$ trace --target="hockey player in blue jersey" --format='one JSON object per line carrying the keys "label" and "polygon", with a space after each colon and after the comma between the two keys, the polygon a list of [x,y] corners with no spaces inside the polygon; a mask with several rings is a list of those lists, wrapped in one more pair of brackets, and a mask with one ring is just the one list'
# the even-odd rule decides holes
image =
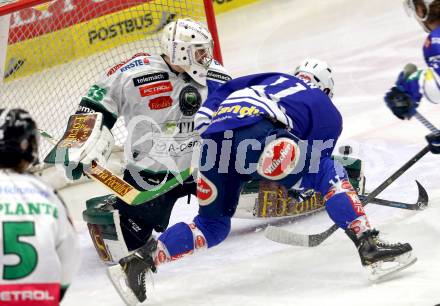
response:
{"label": "hockey player in blue jersey", "polygon": [[[119,265],[109,268],[110,278],[124,300],[130,305],[146,300],[146,291],[144,280],[146,272],[155,272],[158,265],[216,246],[226,239],[231,229],[231,218],[236,210],[241,188],[250,179],[274,180],[289,188],[300,189],[313,189],[323,195],[327,211],[331,219],[348,234],[358,249],[362,265],[376,273],[387,273],[406,267],[416,260],[408,243],[388,244],[379,239],[379,232],[371,227],[356,193],[350,183],[346,172],[340,164],[329,157],[342,131],[342,117],[330,98],[333,93],[333,81],[330,70],[325,62],[314,60],[306,60],[296,69],[295,76],[278,73],[265,73],[246,76],[227,82],[207,99],[197,116],[196,125],[203,138],[197,187],[197,195],[200,207],[199,213],[190,224],[180,222],[167,229],[157,241],[152,237],[146,245],[120,261]],[[395,270],[381,270],[384,261],[396,263]]]}
{"label": "hockey player in blue jersey", "polygon": [[[440,103],[440,0],[405,0],[404,5],[408,14],[416,19],[425,31],[430,34],[426,39],[423,48],[424,58],[428,68],[418,70],[414,65],[414,72],[407,68],[408,71],[402,71],[399,75],[395,85],[385,96],[385,101],[388,106],[397,117],[401,119],[410,119],[414,114],[423,96],[432,103]],[[435,154],[440,154],[440,131],[430,133],[426,137],[431,152]]]}

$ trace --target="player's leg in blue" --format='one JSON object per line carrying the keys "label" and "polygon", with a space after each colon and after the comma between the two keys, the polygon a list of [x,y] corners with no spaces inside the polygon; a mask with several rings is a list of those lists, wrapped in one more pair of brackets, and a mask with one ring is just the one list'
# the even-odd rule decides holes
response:
{"label": "player's leg in blue", "polygon": [[380,239],[379,235],[379,231],[371,228],[362,205],[356,192],[349,182],[347,173],[340,163],[329,158],[323,158],[320,163],[320,169],[318,173],[305,176],[305,182],[311,182],[315,189],[324,195],[324,200],[327,211],[330,217],[340,228],[344,229],[349,238],[353,241],[359,253],[362,265],[370,272],[370,279],[375,280],[394,273],[407,267],[414,263],[417,259],[412,254],[412,247],[407,243],[396,243],[390,244]]}
{"label": "player's leg in blue", "polygon": [[[190,224],[183,222],[177,223],[166,230],[158,239],[158,246],[156,254],[156,260],[157,264],[178,259],[186,255],[202,250],[216,246],[226,239],[231,229],[231,218],[235,212],[239,197],[241,188],[244,182],[243,176],[236,172],[234,165],[235,163],[235,150],[232,139],[229,143],[225,143],[224,133],[217,133],[210,135],[209,139],[203,139],[203,146],[201,154],[199,174],[197,185],[197,194],[199,205],[199,213]],[[231,150],[224,150],[229,147]],[[216,150],[212,147],[217,146]]]}
{"label": "player's leg in blue", "polygon": [[370,226],[361,202],[358,197],[356,192],[349,181],[348,174],[340,163],[329,158],[323,158],[320,162],[318,173],[309,175],[314,181],[314,189],[320,192],[323,196],[327,211],[331,219],[341,228],[345,230],[349,228],[353,229],[356,233],[360,233],[370,229]]}

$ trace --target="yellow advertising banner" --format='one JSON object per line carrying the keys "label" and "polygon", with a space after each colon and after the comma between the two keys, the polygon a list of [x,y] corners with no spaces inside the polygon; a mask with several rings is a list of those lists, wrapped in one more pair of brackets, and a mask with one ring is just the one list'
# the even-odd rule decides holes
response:
{"label": "yellow advertising banner", "polygon": [[216,14],[218,14],[235,9],[258,1],[259,0],[212,0],[213,2],[214,10]]}
{"label": "yellow advertising banner", "polygon": [[[187,16],[194,13],[194,7],[187,9],[184,3],[177,0],[168,0],[165,6],[162,0],[155,0],[147,3],[96,18],[29,39],[19,41],[8,46],[5,64],[5,81],[10,81],[54,66],[72,61],[76,59],[89,56],[98,52],[102,52],[130,42],[146,39],[151,35],[158,32],[170,21],[181,16]],[[200,3],[199,16],[203,17],[203,7]]]}
{"label": "yellow advertising banner", "polygon": [[[120,3],[120,0],[108,0],[97,6],[88,0],[81,0],[82,5],[75,7],[58,7],[50,3],[36,8],[29,9],[13,17],[5,63],[5,83],[43,70],[100,52],[103,52],[121,45],[147,38],[151,35],[160,31],[166,23],[181,16],[190,16],[194,19],[204,19],[204,14],[203,0],[195,0],[190,3],[178,0],[154,0],[146,2],[139,0],[131,2],[143,4],[125,4],[119,9],[111,3]],[[213,0],[214,8],[217,14],[249,4],[259,0]]]}

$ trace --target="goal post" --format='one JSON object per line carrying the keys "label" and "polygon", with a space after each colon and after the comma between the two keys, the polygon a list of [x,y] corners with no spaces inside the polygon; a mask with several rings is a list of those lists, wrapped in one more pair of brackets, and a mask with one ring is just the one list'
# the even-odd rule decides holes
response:
{"label": "goal post", "polygon": [[[160,53],[160,33],[165,24],[178,18],[188,17],[207,24],[214,37],[214,55],[221,63],[221,55],[212,3],[212,0],[56,0],[52,1],[30,0],[0,0],[0,107],[20,107],[30,112],[37,122],[38,127],[58,139],[63,133],[69,116],[74,113],[82,97],[93,83],[103,75],[108,69],[138,53],[144,52],[152,54]],[[118,146],[125,142],[126,131],[121,117],[112,130]],[[40,158],[44,157],[51,149],[51,144],[42,141],[40,143]]]}

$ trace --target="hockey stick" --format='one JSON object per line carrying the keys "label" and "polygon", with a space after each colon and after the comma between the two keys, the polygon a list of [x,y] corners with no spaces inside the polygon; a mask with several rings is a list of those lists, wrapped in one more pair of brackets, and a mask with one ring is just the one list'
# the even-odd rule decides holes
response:
{"label": "hockey stick", "polygon": [[[416,180],[417,185],[418,189],[418,198],[415,204],[409,203],[401,202],[376,198],[372,199],[371,202],[373,204],[379,205],[396,208],[411,210],[422,210],[426,208],[428,204],[429,198],[427,193],[424,187]],[[363,203],[368,195],[359,195],[359,198]]]}
{"label": "hockey stick", "polygon": [[423,115],[416,111],[414,115],[414,117],[420,121],[426,127],[432,132],[438,131],[437,130]]}
{"label": "hockey stick", "polygon": [[[335,223],[334,225],[322,233],[309,235],[299,234],[285,230],[281,228],[270,226],[265,229],[265,237],[273,241],[287,244],[312,247],[320,244],[339,228]],[[380,193],[420,159],[430,151],[428,146],[426,146],[418,153],[387,179],[364,199],[362,205],[364,206],[373,201],[374,197]],[[426,127],[433,132],[437,131],[439,130],[422,115],[418,112],[416,110],[414,116]],[[417,70],[417,67],[413,64],[407,64],[404,68],[405,75],[408,76]],[[416,205],[420,203],[420,184],[417,182],[419,189],[419,199]],[[381,205],[385,201],[379,201],[377,204]],[[390,207],[393,204],[388,203]]]}
{"label": "hockey stick", "polygon": [[[319,245],[339,228],[338,225],[335,224],[322,233],[309,235],[294,233],[278,227],[268,226],[265,231],[265,237],[273,241],[286,244],[311,247]],[[364,206],[371,202],[374,198],[392,183],[425,155],[430,151],[427,145],[418,153],[413,157],[375,189],[365,198],[362,204]]]}
{"label": "hockey stick", "polygon": [[[141,191],[123,179],[114,174],[108,169],[93,161],[91,165],[83,165],[83,172],[90,178],[102,184],[124,202],[130,205],[139,205],[151,200],[167,192],[182,182],[188,179],[192,175],[193,169],[192,167],[185,170],[166,182],[158,188],[154,188],[151,190],[145,191]],[[52,144],[57,146],[57,141],[49,134],[43,130],[39,129],[40,135],[46,140]]]}

